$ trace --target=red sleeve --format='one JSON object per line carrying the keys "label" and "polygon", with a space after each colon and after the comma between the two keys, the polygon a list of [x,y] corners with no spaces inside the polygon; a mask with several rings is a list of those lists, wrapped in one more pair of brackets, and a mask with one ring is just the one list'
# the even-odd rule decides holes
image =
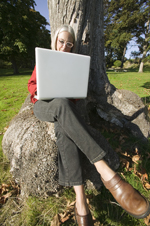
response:
{"label": "red sleeve", "polygon": [[31,94],[31,100],[34,104],[36,101],[37,100],[33,97],[36,95],[37,88],[36,79],[36,65],[32,73],[31,77],[28,82],[28,89]]}

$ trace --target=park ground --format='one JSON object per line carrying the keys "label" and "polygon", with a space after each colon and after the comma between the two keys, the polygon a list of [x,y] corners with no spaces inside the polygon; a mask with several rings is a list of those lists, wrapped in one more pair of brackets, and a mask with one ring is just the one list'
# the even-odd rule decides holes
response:
{"label": "park ground", "polygon": [[[28,79],[30,78],[32,71],[27,69],[21,69],[19,75],[14,75],[11,69],[0,70],[0,88],[1,92],[0,99],[0,225],[5,226],[9,225],[14,226],[35,226],[62,225],[66,226],[75,225],[74,218],[73,209],[75,198],[74,192],[72,188],[66,188],[59,194],[51,196],[45,199],[34,197],[30,197],[23,201],[19,195],[20,191],[20,187],[15,183],[9,171],[9,162],[3,154],[1,145],[3,136],[8,127],[11,120],[18,112],[28,94],[27,85]],[[120,165],[118,172],[124,179],[130,183],[150,200],[150,163],[150,139],[147,143],[143,143],[134,137],[127,131],[119,128],[115,128],[104,123],[103,126],[97,126],[109,142],[113,148],[118,154],[120,158]],[[102,187],[100,191],[86,191],[87,197],[91,211],[95,221],[95,226],[101,225],[122,226],[139,226],[150,225],[149,221],[149,217],[145,219],[139,220],[135,219],[129,215],[117,205],[110,193],[103,187]],[[125,71],[116,70],[107,70],[108,77],[111,83],[119,89],[124,89],[132,91],[141,97],[150,114],[150,66],[148,63],[144,68],[144,73],[138,73],[138,68],[133,65]]]}

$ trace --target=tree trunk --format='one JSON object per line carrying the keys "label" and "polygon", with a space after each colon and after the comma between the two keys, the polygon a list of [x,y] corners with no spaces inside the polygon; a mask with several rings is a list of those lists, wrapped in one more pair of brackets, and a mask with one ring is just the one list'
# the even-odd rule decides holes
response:
{"label": "tree trunk", "polygon": [[144,64],[142,60],[139,67],[139,72],[142,73],[143,71]]}
{"label": "tree trunk", "polygon": [[[94,110],[91,108],[96,108],[98,115],[102,118],[112,123],[114,123],[122,127],[125,127],[131,130],[133,134],[139,137],[148,137],[150,133],[150,127],[149,122],[146,121],[145,117],[145,107],[140,98],[136,94],[132,94],[128,91],[118,90],[109,82],[105,69],[104,48],[103,20],[103,0],[62,0],[64,1],[56,0],[57,1],[48,0],[49,15],[51,28],[51,36],[53,36],[56,30],[60,25],[65,24],[70,24],[74,28],[77,41],[76,52],[80,54],[91,55],[91,61],[90,72],[89,87],[88,98],[86,99],[86,103],[89,111]],[[141,118],[141,113],[143,116],[140,120],[143,124],[139,121],[139,115]]]}
{"label": "tree trunk", "polygon": [[123,66],[125,58],[126,51],[127,47],[125,45],[122,57],[122,61],[121,68],[123,68]]}
{"label": "tree trunk", "polygon": [[148,20],[146,24],[147,28],[146,26],[145,40],[145,42],[143,48],[143,54],[141,62],[139,67],[139,71],[140,73],[143,72],[144,64],[143,60],[145,59],[147,53],[148,45],[149,47],[148,39],[149,41],[148,37],[149,31],[150,20]]}
{"label": "tree trunk", "polygon": [[18,68],[17,65],[16,60],[14,56],[13,55],[11,60],[14,72],[14,74],[19,74]]}

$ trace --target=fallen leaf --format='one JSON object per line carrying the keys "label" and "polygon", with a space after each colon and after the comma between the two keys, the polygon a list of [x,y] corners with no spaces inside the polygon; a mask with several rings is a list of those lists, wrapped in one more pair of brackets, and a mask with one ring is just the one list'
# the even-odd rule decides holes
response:
{"label": "fallen leaf", "polygon": [[6,203],[7,199],[13,195],[15,194],[16,196],[20,194],[20,188],[19,186],[14,183],[16,182],[11,181],[10,184],[5,184],[3,183],[0,188],[0,203],[2,204]]}
{"label": "fallen leaf", "polygon": [[51,226],[59,226],[60,224],[59,219],[59,215],[57,213],[54,218],[51,222]]}
{"label": "fallen leaf", "polygon": [[76,201],[72,201],[74,202],[71,202],[69,206],[74,206],[74,205]]}
{"label": "fallen leaf", "polygon": [[12,192],[8,192],[7,194],[2,196],[1,198],[0,196],[0,202],[1,204],[5,204],[7,199],[12,196]]}
{"label": "fallen leaf", "polygon": [[0,188],[0,195],[1,195],[5,192],[7,192],[9,187],[11,186],[3,183]]}
{"label": "fallen leaf", "polygon": [[150,190],[150,185],[147,181],[145,184],[144,182],[144,187],[148,190]]}
{"label": "fallen leaf", "polygon": [[121,155],[123,155],[130,158],[132,157],[128,154],[127,150],[126,152]]}
{"label": "fallen leaf", "polygon": [[136,163],[137,165],[138,163],[137,160],[138,162],[141,158],[141,156],[139,155],[135,155],[132,157],[132,161]]}
{"label": "fallen leaf", "polygon": [[135,176],[137,172],[136,168],[136,164],[134,164],[134,172]]}
{"label": "fallen leaf", "polygon": [[148,180],[148,174],[146,173],[144,174],[142,174],[142,181]]}
{"label": "fallen leaf", "polygon": [[139,152],[139,151],[137,147],[135,148],[135,152],[138,156]]}
{"label": "fallen leaf", "polygon": [[67,204],[67,208],[71,206],[75,206],[74,205],[76,201],[74,201],[70,203],[70,201],[68,201]]}
{"label": "fallen leaf", "polygon": [[70,215],[68,215],[65,217],[60,219],[61,223],[63,223],[67,221],[68,219],[69,221]]}
{"label": "fallen leaf", "polygon": [[126,163],[126,170],[129,171],[129,167],[130,163],[128,160]]}
{"label": "fallen leaf", "polygon": [[100,222],[96,222],[95,221],[94,226],[100,226]]}
{"label": "fallen leaf", "polygon": [[136,170],[135,175],[139,177],[140,180],[142,178],[142,174],[137,171]]}
{"label": "fallen leaf", "polygon": [[149,226],[150,224],[150,214],[144,219],[144,223]]}

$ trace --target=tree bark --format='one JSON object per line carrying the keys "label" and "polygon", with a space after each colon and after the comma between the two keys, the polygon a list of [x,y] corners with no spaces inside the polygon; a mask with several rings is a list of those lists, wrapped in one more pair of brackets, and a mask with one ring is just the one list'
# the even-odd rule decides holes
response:
{"label": "tree bark", "polygon": [[11,60],[14,72],[14,74],[19,74],[18,68],[17,65],[16,60],[14,56],[13,55]]}
{"label": "tree bark", "polygon": [[146,28],[145,41],[143,48],[143,54],[141,62],[139,67],[139,71],[140,73],[143,72],[144,64],[143,60],[145,59],[147,53],[147,49],[149,45],[148,40],[149,28],[150,20],[148,20],[146,24]]}
{"label": "tree bark", "polygon": [[[145,107],[139,97],[134,94],[129,93],[126,98],[126,94],[128,93],[121,90],[118,90],[112,85],[108,79],[105,68],[104,47],[103,20],[103,0],[64,0],[62,1],[58,0],[54,1],[52,0],[48,0],[49,15],[51,28],[51,36],[53,36],[56,30],[60,25],[65,24],[70,24],[74,28],[77,41],[76,48],[76,52],[80,54],[91,55],[91,60],[88,98],[86,99],[86,103],[89,111],[95,108],[100,117],[110,122],[120,126],[125,127],[131,130],[133,134],[143,138],[147,138],[150,133],[150,127],[149,122],[146,121],[145,117]],[[133,122],[140,114],[144,114],[142,119],[147,129],[143,129],[137,120]],[[135,128],[135,124],[137,128],[134,132],[132,126]]]}
{"label": "tree bark", "polygon": [[121,62],[122,62],[121,67],[122,68],[123,68],[124,60],[125,62],[125,57],[127,46],[125,46],[124,49]]}

